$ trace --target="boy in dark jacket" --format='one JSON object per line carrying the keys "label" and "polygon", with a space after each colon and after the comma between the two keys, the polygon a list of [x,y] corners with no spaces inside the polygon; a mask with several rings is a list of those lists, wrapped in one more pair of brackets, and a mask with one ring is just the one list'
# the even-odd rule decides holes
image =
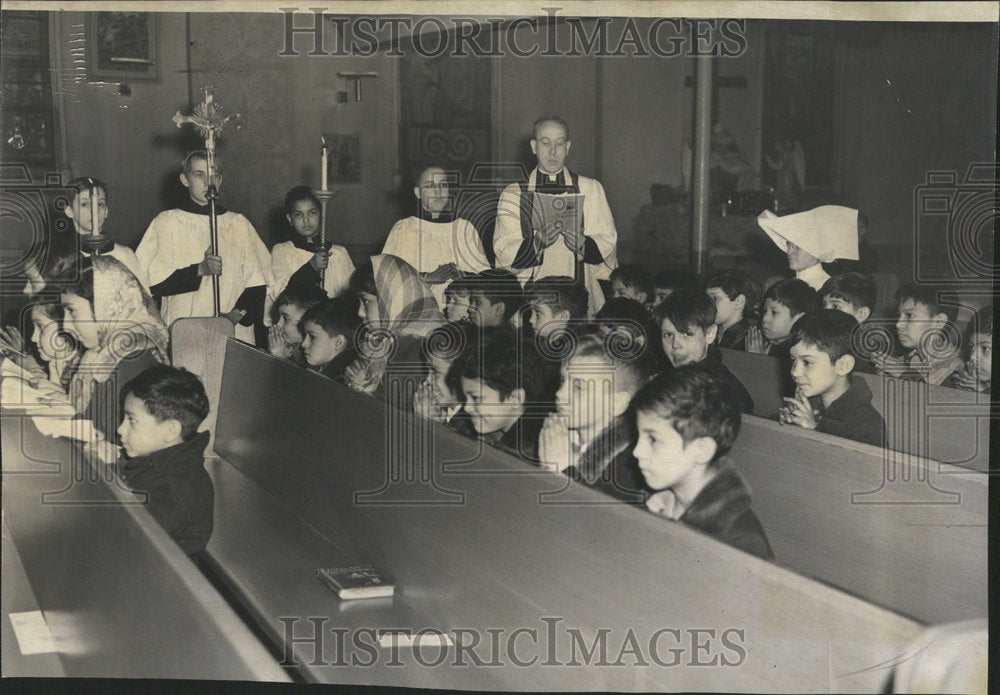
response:
{"label": "boy in dark jacket", "polygon": [[858,326],[853,317],[839,310],[823,309],[805,314],[793,327],[789,341],[792,361],[791,375],[797,386],[795,396],[785,398],[786,404],[779,413],[779,422],[795,425],[881,447],[884,441],[884,420],[871,404],[872,393],[863,379],[852,379],[851,374],[855,365],[855,358],[851,351],[851,336]]}
{"label": "boy in dark jacket", "polygon": [[655,378],[640,390],[631,403],[636,415],[638,439],[633,452],[647,484],[656,491],[647,502],[647,507],[653,512],[688,525],[721,541],[762,558],[771,559],[773,554],[761,524],[751,508],[750,491],[736,469],[725,456],[737,436],[741,418],[738,403],[729,386],[716,375],[697,364],[674,369]]}
{"label": "boy in dark jacket", "polygon": [[873,279],[866,275],[854,272],[846,272],[832,277],[824,283],[819,292],[823,303],[823,308],[839,310],[853,316],[859,325],[853,340],[853,346],[856,362],[854,371],[872,374],[877,373],[865,346],[878,343],[877,328],[872,328],[868,321],[875,311],[877,298],[877,287]]}
{"label": "boy in dark jacket", "polygon": [[540,359],[532,345],[522,340],[512,328],[497,327],[483,330],[480,339],[471,342],[448,371],[460,378],[464,409],[468,416],[468,426],[458,429],[530,463],[538,463],[538,434],[545,416],[551,410],[551,401],[544,399]]}
{"label": "boy in dark jacket", "polygon": [[652,358],[639,346],[634,352],[616,347],[614,331],[622,328],[601,327],[579,332],[574,351],[565,358],[562,365],[562,381],[556,397],[556,412],[546,418],[539,437],[539,456],[544,466],[601,491],[619,500],[642,505],[651,491],[645,483],[632,452],[634,444],[634,419],[628,410],[631,399],[653,372]]}
{"label": "boy in dark jacket", "polygon": [[737,350],[745,350],[747,332],[749,328],[748,316],[757,302],[757,291],[752,281],[746,273],[737,269],[726,269],[718,272],[709,277],[706,283],[706,292],[715,303],[717,312],[715,321],[719,331],[714,343],[720,347]]}
{"label": "boy in dark jacket", "polygon": [[691,364],[699,364],[716,373],[736,393],[741,411],[747,413],[753,413],[754,403],[749,393],[741,382],[723,363],[722,355],[718,347],[714,345],[718,329],[716,322],[716,304],[705,291],[694,288],[682,288],[674,292],[661,303],[654,314],[660,323],[662,346],[666,358],[674,368]]}
{"label": "boy in dark jacket", "polygon": [[347,367],[357,359],[357,352],[354,347],[356,333],[361,323],[358,314],[358,299],[352,295],[343,295],[333,299],[328,299],[309,308],[302,316],[298,326],[303,336],[302,350],[305,361],[310,368],[335,381],[342,381]]}
{"label": "boy in dark jacket", "polygon": [[118,473],[123,482],[140,497],[144,497],[149,513],[193,560],[206,548],[213,529],[214,490],[211,480],[204,468],[204,451],[209,439],[209,432],[196,432],[209,411],[209,404],[203,385],[197,377],[187,371],[163,365],[157,365],[146,370],[125,384],[121,392],[123,419],[118,431],[125,456],[118,464]]}

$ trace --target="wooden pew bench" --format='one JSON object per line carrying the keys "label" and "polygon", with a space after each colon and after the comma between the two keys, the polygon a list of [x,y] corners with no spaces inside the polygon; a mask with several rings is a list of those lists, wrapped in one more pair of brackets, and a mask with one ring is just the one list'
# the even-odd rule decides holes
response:
{"label": "wooden pew bench", "polygon": [[[217,529],[209,548],[213,560],[243,596],[266,631],[292,651],[307,680],[346,683],[483,689],[634,690],[824,690],[879,691],[887,685],[892,662],[921,627],[917,622],[609,498],[405,414],[387,415],[386,405],[232,340],[228,345],[216,442],[222,460],[210,462],[218,500]],[[455,642],[435,668],[419,663],[412,652],[378,647],[371,666],[345,669],[330,630],[343,630],[350,646],[361,630],[432,629],[451,635]],[[341,562],[373,564],[397,583],[394,598],[341,603],[314,578],[314,569]],[[656,634],[680,650],[676,665],[647,664],[625,668],[613,665],[629,633],[644,652]],[[690,631],[702,628],[706,645],[724,633],[747,645],[739,666],[725,666],[720,654],[693,656]],[[314,635],[312,617],[326,634],[317,660],[312,642],[287,644],[283,619],[293,619],[296,641]],[[490,635],[499,635],[499,666],[475,667],[469,650],[490,661]],[[606,639],[607,657],[585,660],[577,646],[597,644],[600,634]],[[520,636],[514,647],[525,666],[512,662],[510,636]],[[397,445],[402,459],[385,463]],[[427,456],[401,446],[408,441]],[[553,658],[563,666],[543,665]]]}
{"label": "wooden pew bench", "polygon": [[[989,445],[990,414],[989,395],[908,381],[885,376],[856,373],[854,377],[865,380],[873,394],[872,405],[885,418],[888,438],[887,445],[892,449],[941,462],[982,471],[990,470]],[[723,348],[723,361],[749,391],[755,403],[754,415],[772,419],[783,404],[782,397],[795,391],[789,373],[790,367],[777,358]]]}
{"label": "wooden pew bench", "polygon": [[988,477],[973,471],[911,456],[804,429],[785,426],[763,418],[745,416],[731,456],[753,490],[754,508],[763,525],[779,562],[927,624],[986,616],[987,605]]}
{"label": "wooden pew bench", "polygon": [[[36,609],[54,643],[18,662],[36,675],[114,678],[180,678],[242,680],[288,680],[287,675],[225,601],[129,491],[122,490],[99,464],[85,460],[70,441],[42,436],[28,417],[4,409],[0,421],[3,461],[4,563],[4,622],[10,623],[9,613]],[[26,648],[16,640],[8,644],[6,623],[4,650]],[[7,592],[7,580],[21,583],[19,592]],[[16,552],[7,555],[8,541]]]}

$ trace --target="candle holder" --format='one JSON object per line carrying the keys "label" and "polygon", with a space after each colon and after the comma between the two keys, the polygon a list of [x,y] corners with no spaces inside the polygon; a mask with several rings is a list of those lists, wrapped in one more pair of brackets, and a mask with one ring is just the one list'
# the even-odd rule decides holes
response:
{"label": "candle holder", "polygon": [[99,234],[84,234],[80,235],[81,244],[89,251],[92,257],[98,255],[99,251],[112,241],[111,234],[101,233]]}
{"label": "candle holder", "polygon": [[[319,237],[314,246],[316,252],[327,252],[333,246],[332,242],[327,242],[326,225],[328,203],[334,199],[339,195],[339,191],[325,190],[313,191],[321,206],[321,213]],[[321,276],[320,287],[325,290],[325,271]]]}

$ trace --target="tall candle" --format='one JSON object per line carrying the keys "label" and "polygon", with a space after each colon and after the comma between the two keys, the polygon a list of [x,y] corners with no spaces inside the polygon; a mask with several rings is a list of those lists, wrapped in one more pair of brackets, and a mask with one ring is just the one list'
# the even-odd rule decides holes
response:
{"label": "tall candle", "polygon": [[90,192],[91,234],[96,235],[100,233],[100,229],[98,227],[98,198],[96,185],[92,179],[88,179],[90,186]]}
{"label": "tall candle", "polygon": [[321,136],[322,147],[321,148],[321,190],[325,192],[328,190],[328,151],[326,142],[324,137]]}

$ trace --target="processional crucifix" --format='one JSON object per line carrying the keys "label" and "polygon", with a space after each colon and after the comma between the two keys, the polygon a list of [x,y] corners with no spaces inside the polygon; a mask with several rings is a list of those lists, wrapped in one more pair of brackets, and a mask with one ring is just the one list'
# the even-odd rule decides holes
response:
{"label": "processional crucifix", "polygon": [[[245,120],[238,112],[234,115],[225,115],[223,107],[214,101],[213,92],[214,88],[210,83],[203,86],[204,100],[194,107],[192,115],[186,116],[177,111],[172,119],[178,128],[187,123],[193,126],[197,134],[205,140],[205,148],[209,181],[207,197],[209,203],[210,239],[211,255],[218,255],[218,222],[217,218],[218,180],[215,158],[216,138],[221,137],[223,128],[230,121],[238,131],[245,124]],[[213,273],[212,278],[214,309],[215,316],[220,315],[220,299],[219,276]]]}

